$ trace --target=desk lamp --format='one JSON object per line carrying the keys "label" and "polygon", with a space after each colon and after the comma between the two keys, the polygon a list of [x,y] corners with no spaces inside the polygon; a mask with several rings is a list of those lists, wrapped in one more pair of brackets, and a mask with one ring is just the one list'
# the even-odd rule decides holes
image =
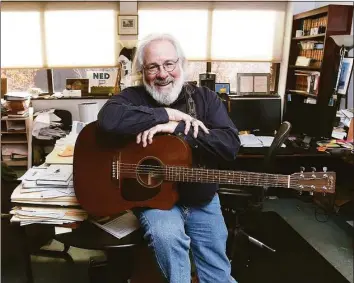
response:
{"label": "desk lamp", "polygon": [[[331,36],[331,37],[334,41],[336,45],[341,47],[340,52],[340,62],[338,71],[337,78],[336,82],[334,95],[338,95],[338,90],[339,82],[343,60],[345,56],[354,46],[354,44],[353,35],[334,35],[336,36]],[[347,106],[348,105],[344,106],[347,107]]]}

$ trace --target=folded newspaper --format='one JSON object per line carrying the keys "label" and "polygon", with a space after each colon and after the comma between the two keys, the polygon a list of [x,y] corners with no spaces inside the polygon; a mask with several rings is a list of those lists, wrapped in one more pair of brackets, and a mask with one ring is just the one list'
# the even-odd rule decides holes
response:
{"label": "folded newspaper", "polygon": [[131,210],[127,210],[127,211],[117,216],[109,217],[104,217],[96,219],[91,219],[91,222],[112,235],[119,239],[120,239],[130,234],[139,228],[140,226],[139,222],[137,218]]}

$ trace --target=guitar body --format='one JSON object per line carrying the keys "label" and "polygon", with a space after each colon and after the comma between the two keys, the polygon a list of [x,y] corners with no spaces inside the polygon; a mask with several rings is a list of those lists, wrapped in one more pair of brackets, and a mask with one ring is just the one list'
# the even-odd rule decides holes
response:
{"label": "guitar body", "polygon": [[181,139],[175,136],[163,135],[154,137],[153,143],[144,148],[141,144],[132,143],[119,147],[106,146],[98,141],[99,132],[95,121],[83,128],[78,137],[75,146],[73,164],[73,177],[75,193],[82,208],[92,215],[99,216],[105,216],[117,214],[125,210],[137,207],[146,207],[164,209],[170,209],[176,202],[178,198],[175,182],[163,181],[165,165],[192,167],[192,158],[190,146]]}

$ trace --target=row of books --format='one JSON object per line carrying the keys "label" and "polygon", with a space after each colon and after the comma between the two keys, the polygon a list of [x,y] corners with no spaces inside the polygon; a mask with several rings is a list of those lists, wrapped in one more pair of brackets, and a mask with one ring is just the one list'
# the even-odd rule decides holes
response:
{"label": "row of books", "polygon": [[313,61],[312,64],[312,65],[315,63],[319,64],[322,63],[323,59],[324,50],[322,49],[303,49],[299,51],[299,56],[303,56],[309,58]]}
{"label": "row of books", "polygon": [[325,16],[317,18],[313,19],[304,19],[302,23],[302,29],[304,33],[305,37],[306,36],[311,34],[311,29],[315,28],[319,29],[317,33],[323,33],[326,31],[327,21],[327,17]]}

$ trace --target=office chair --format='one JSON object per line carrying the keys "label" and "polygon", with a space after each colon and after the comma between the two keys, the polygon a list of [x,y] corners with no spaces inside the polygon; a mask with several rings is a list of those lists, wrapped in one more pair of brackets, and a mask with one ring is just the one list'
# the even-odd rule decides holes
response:
{"label": "office chair", "polygon": [[[46,153],[45,151],[45,147],[50,147],[48,146],[54,147],[56,142],[56,139],[45,140],[37,139],[37,138],[33,136],[32,138],[33,154],[33,164],[35,165],[39,165],[45,162]],[[72,116],[71,112],[67,110],[55,109],[54,114],[60,118],[61,118],[61,122],[62,126],[60,128],[68,133],[71,131],[72,121]]]}
{"label": "office chair", "polygon": [[[249,242],[272,251],[276,251],[246,233],[242,228],[239,221],[239,217],[246,212],[250,212],[253,210],[261,210],[262,204],[264,197],[264,193],[267,188],[256,187],[256,188],[245,187],[237,188],[220,188],[218,192],[224,217],[228,227],[229,235],[227,245],[227,252],[230,262],[231,262],[234,257],[237,237],[240,235],[246,236]],[[265,155],[264,161],[262,165],[262,172],[267,173],[271,173],[274,169],[274,161],[278,150],[287,138],[291,129],[291,124],[285,120],[279,128],[270,147]],[[256,194],[252,194],[251,191],[256,191]]]}

